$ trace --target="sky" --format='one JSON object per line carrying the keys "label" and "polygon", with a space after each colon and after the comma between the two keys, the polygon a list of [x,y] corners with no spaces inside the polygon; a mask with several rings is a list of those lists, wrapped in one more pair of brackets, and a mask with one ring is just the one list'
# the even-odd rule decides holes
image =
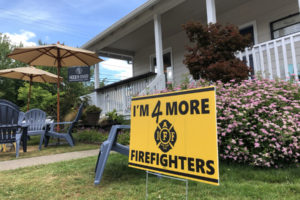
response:
{"label": "sky", "polygon": [[[24,46],[29,46],[38,45],[39,39],[44,43],[51,44],[59,42],[74,47],[79,47],[132,11],[148,0],[0,0],[0,32],[8,36],[13,44],[19,44],[21,41]],[[130,77],[132,74],[131,66],[124,61],[112,59],[106,59],[100,65],[100,79],[107,78],[110,82]]]}

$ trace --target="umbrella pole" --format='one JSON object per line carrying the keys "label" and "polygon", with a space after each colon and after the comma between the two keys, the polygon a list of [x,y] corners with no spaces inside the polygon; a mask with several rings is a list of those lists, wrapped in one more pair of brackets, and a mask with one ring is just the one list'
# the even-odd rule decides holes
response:
{"label": "umbrella pole", "polygon": [[[59,123],[60,121],[60,78],[59,80],[60,74],[60,62],[59,60],[58,73],[57,88],[57,122]],[[57,129],[58,133],[60,128],[58,124]]]}
{"label": "umbrella pole", "polygon": [[30,80],[29,85],[30,83],[29,88],[28,97],[27,108],[27,112],[29,109],[30,102],[31,92],[32,80],[32,76],[30,76]]}
{"label": "umbrella pole", "polygon": [[[58,70],[57,68],[58,73],[57,86],[57,122],[59,123],[60,121],[60,92],[59,94],[60,90],[60,78],[59,80],[60,75],[61,61],[60,50],[58,47],[57,52],[57,58]],[[60,128],[58,123],[57,130],[58,133],[60,129]]]}

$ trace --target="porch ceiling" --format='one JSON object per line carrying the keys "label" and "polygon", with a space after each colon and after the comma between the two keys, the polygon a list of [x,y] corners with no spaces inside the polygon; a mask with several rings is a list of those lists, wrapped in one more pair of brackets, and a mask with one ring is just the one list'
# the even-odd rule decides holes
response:
{"label": "porch ceiling", "polygon": [[[162,30],[163,38],[169,37],[181,31],[182,31],[182,24],[192,20],[200,20],[206,23],[206,7],[205,0],[186,0],[181,3],[175,7],[162,14]],[[142,25],[138,28],[128,33],[123,34],[121,38],[117,40],[111,40],[111,42],[104,47],[97,49],[96,51],[106,50],[106,52],[113,49],[115,53],[120,52],[124,52],[129,56],[134,56],[134,53],[145,46],[149,46],[154,43],[154,26],[152,18],[146,23]],[[227,11],[228,10],[241,5],[250,0],[216,0],[216,10],[217,16]],[[151,9],[144,12],[148,15]],[[115,30],[122,32],[122,30]],[[137,16],[141,18],[143,17]]]}

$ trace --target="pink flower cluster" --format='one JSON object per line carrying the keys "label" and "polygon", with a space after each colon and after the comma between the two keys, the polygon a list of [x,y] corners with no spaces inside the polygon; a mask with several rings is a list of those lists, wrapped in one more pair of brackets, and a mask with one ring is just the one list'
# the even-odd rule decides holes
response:
{"label": "pink flower cluster", "polygon": [[[233,81],[225,84],[221,82],[214,83],[217,89],[217,119],[218,133],[219,153],[221,159],[257,166],[270,167],[280,167],[286,164],[299,163],[300,157],[300,87],[298,83],[293,83],[279,80],[255,79],[250,80],[245,80],[239,83]],[[193,83],[175,88],[168,89],[160,92],[165,92],[189,88],[194,88],[211,85],[210,83],[204,80],[201,80]]]}

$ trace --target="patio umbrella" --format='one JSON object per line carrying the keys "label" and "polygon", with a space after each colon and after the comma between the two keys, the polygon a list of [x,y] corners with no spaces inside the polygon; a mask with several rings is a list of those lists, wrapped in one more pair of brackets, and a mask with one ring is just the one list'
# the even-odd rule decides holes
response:
{"label": "patio umbrella", "polygon": [[[58,77],[54,74],[48,72],[34,67],[32,66],[28,66],[30,67],[9,68],[9,69],[0,70],[0,76],[8,78],[18,79],[22,80],[29,81],[30,87],[29,85],[28,99],[27,106],[27,110],[29,110],[30,99],[31,93],[31,88],[32,82],[51,83],[56,83],[58,79]],[[61,81],[62,79],[62,77],[59,78]]]}
{"label": "patio umbrella", "polygon": [[[89,51],[84,49],[76,48],[71,47],[59,44],[59,41],[57,44],[29,47],[19,48],[15,48],[13,52],[8,55],[10,58],[32,65],[46,66],[57,67],[57,75],[60,76],[60,67],[83,66],[88,66],[93,65],[102,61],[95,52]],[[60,111],[59,102],[59,94],[60,78],[57,81],[57,120],[59,123],[59,109]]]}

